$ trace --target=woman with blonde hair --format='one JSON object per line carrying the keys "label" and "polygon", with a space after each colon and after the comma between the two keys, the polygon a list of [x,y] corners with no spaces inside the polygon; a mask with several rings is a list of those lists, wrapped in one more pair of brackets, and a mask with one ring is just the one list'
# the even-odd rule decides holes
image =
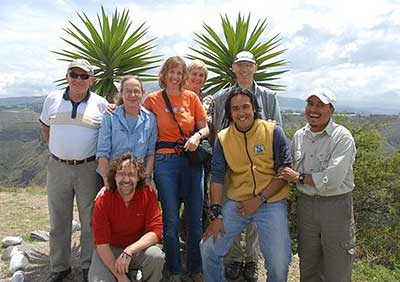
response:
{"label": "woman with blonde hair", "polygon": [[[202,269],[199,243],[202,237],[202,214],[203,192],[203,169],[202,164],[189,162],[188,151],[196,151],[202,137],[208,136],[209,132],[206,113],[197,95],[191,91],[185,89],[187,77],[187,68],[183,58],[174,56],[167,59],[161,69],[159,76],[159,84],[162,89],[150,94],[144,102],[144,106],[156,115],[158,134],[155,159],[154,176],[162,206],[164,231],[163,237],[167,268],[170,274],[170,281],[183,281],[179,247],[179,204],[181,198],[185,206],[185,218],[187,261],[186,265],[193,281],[202,281]],[[169,109],[168,100],[172,110]]]}

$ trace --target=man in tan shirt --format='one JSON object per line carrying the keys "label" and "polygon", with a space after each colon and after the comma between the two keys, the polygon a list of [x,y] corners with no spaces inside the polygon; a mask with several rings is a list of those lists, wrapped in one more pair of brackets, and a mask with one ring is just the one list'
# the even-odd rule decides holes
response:
{"label": "man in tan shirt", "polygon": [[295,133],[292,146],[294,164],[292,169],[288,167],[282,169],[279,173],[280,178],[288,181],[295,182],[299,193],[297,201],[297,223],[301,281],[313,282],[322,281],[328,282],[341,281],[351,281],[352,269],[355,250],[355,227],[353,213],[352,191],[354,187],[353,174],[353,165],[356,153],[355,143],[350,131],[344,127],[333,122],[332,118],[335,108],[335,94],[327,88],[317,88],[307,96],[306,101],[305,116],[308,122],[306,126],[300,129]]}

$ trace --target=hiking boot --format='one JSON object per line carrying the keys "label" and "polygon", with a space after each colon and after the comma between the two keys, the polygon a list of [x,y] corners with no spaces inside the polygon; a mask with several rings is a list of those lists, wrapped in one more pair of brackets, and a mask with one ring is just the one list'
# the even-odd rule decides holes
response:
{"label": "hiking boot", "polygon": [[84,269],[82,269],[83,277],[83,282],[87,282],[89,281],[88,278],[89,269],[82,268]]}
{"label": "hiking boot", "polygon": [[204,282],[203,274],[201,273],[194,273],[196,274],[191,274],[190,278],[191,278],[193,282]]}
{"label": "hiking boot", "polygon": [[47,277],[47,282],[62,282],[64,278],[68,276],[71,272],[71,268],[67,268],[69,269],[63,271],[57,272],[52,272],[50,273],[48,279]]}
{"label": "hiking boot", "polygon": [[239,261],[233,261],[225,265],[225,277],[230,280],[237,280],[239,277],[242,271],[243,263]]}
{"label": "hiking boot", "polygon": [[258,271],[257,262],[246,262],[244,265],[243,275],[246,281],[251,282],[257,282],[258,278]]}

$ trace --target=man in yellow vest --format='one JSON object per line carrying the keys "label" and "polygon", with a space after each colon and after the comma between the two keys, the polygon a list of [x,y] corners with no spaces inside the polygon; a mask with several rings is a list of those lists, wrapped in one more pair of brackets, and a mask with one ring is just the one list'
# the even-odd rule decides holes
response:
{"label": "man in yellow vest", "polygon": [[[282,282],[287,281],[288,268],[291,259],[287,209],[287,198],[289,190],[287,182],[276,177],[278,170],[290,166],[291,161],[290,150],[282,129],[273,122],[260,119],[257,102],[254,96],[248,89],[236,88],[230,92],[225,107],[226,116],[230,121],[230,126],[219,133],[215,144],[212,163],[211,196],[211,205],[209,213],[210,223],[204,235],[201,244],[204,277],[206,282],[216,281],[224,281],[224,268],[223,259],[232,245],[234,238],[251,223],[255,222],[260,240],[260,248],[265,260],[265,266],[269,282]],[[224,192],[227,199],[222,206]]]}

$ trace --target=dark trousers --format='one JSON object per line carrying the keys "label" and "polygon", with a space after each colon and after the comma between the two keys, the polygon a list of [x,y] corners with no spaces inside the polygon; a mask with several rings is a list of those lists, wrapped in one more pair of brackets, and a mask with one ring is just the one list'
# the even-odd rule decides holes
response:
{"label": "dark trousers", "polygon": [[353,213],[353,202],[351,193],[328,197],[310,196],[300,193],[297,202],[298,249],[300,261],[300,280],[303,282],[344,282],[351,281],[352,271],[355,249],[355,227]]}

